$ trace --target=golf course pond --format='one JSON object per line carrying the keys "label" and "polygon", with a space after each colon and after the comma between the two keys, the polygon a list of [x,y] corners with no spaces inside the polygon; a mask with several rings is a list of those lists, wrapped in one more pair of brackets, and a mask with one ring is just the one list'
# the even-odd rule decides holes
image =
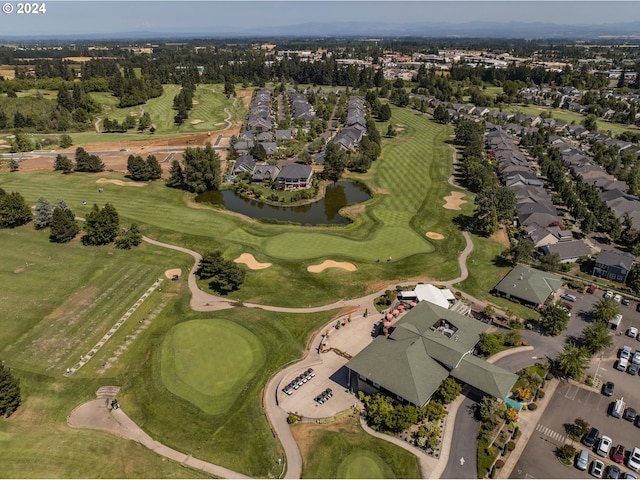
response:
{"label": "golf course pond", "polygon": [[242,214],[255,219],[273,219],[284,222],[293,222],[305,225],[342,225],[350,223],[349,219],[340,215],[339,212],[343,207],[363,202],[369,200],[371,196],[364,187],[347,181],[341,181],[327,185],[324,198],[309,204],[294,206],[276,206],[252,199],[243,198],[233,190],[212,191],[199,194],[194,198],[198,202],[221,206],[228,210]]}

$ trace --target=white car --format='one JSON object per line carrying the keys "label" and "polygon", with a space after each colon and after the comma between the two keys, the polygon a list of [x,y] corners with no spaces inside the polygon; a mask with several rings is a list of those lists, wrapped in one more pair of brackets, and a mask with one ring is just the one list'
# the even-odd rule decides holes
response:
{"label": "white car", "polygon": [[627,336],[632,338],[636,338],[638,333],[638,329],[635,327],[629,327],[629,328],[626,333]]}
{"label": "white car", "polygon": [[632,356],[632,352],[631,347],[627,346],[624,346],[619,352],[619,358],[621,359],[630,360]]}
{"label": "white car", "polygon": [[630,452],[627,462],[627,466],[633,470],[635,471],[639,471],[640,469],[640,448],[636,447]]}
{"label": "white car", "polygon": [[604,463],[601,461],[596,459],[591,463],[591,468],[589,473],[593,476],[597,478],[602,478],[603,473],[604,469]]}
{"label": "white car", "polygon": [[636,350],[631,359],[632,364],[636,364],[640,365],[640,350]]}
{"label": "white car", "polygon": [[620,358],[616,363],[615,368],[620,371],[626,371],[627,368],[629,364],[628,360],[624,358]]}
{"label": "white car", "polygon": [[602,457],[607,457],[609,453],[612,444],[612,440],[610,437],[603,435],[601,438],[596,451],[597,454]]}
{"label": "white car", "polygon": [[607,298],[612,298],[614,294],[613,293],[612,291],[606,291],[605,296],[604,294],[604,298],[609,299]]}
{"label": "white car", "polygon": [[622,298],[623,297],[619,294],[616,294],[613,298],[614,302],[619,303],[621,302]]}

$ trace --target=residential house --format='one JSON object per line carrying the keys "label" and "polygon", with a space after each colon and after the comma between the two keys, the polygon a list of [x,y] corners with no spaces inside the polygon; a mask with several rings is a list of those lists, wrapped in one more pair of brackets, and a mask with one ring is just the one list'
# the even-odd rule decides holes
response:
{"label": "residential house", "polygon": [[570,241],[568,242],[561,242],[540,247],[541,252],[545,255],[559,254],[560,263],[575,263],[582,257],[591,257],[591,249],[582,241]]}
{"label": "residential house", "polygon": [[294,190],[307,188],[312,185],[312,166],[293,163],[291,163],[284,166],[278,173],[275,180],[281,185],[284,190]]}
{"label": "residential house", "polygon": [[595,264],[592,271],[592,275],[623,283],[626,281],[627,276],[633,265],[635,258],[632,254],[618,250],[602,250],[595,260]]}

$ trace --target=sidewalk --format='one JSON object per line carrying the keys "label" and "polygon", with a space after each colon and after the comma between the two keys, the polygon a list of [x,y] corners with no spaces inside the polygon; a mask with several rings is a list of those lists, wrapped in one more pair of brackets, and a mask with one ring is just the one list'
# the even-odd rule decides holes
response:
{"label": "sidewalk", "polygon": [[545,394],[544,398],[537,402],[538,407],[535,411],[524,410],[520,411],[518,424],[521,433],[514,450],[508,457],[503,468],[497,470],[497,474],[496,478],[503,479],[508,479],[524,450],[535,429],[561,381],[554,377],[553,379],[548,381],[544,390]]}

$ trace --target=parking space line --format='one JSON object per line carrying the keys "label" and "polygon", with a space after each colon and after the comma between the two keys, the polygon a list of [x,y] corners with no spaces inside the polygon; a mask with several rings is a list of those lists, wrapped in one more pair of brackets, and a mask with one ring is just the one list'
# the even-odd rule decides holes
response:
{"label": "parking space line", "polygon": [[[575,400],[575,398],[578,392],[578,388],[572,385],[565,395],[565,397],[571,399],[571,400]],[[570,396],[571,392],[574,395]]]}
{"label": "parking space line", "polygon": [[535,430],[552,439],[560,443],[564,443],[566,436],[560,433],[553,430],[552,429],[541,424],[538,424],[535,429]]}

